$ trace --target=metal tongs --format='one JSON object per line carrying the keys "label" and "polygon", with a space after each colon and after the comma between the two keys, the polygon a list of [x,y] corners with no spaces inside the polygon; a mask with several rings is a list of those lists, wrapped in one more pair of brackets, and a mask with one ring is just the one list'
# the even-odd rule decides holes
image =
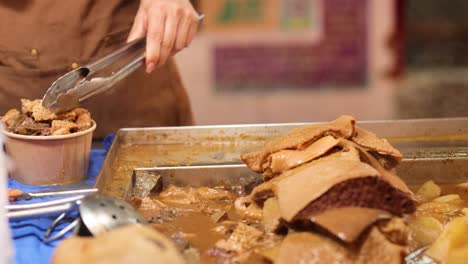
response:
{"label": "metal tongs", "polygon": [[37,197],[67,196],[68,197],[48,201],[31,203],[15,204],[6,205],[7,215],[8,219],[18,219],[42,216],[52,215],[73,210],[77,206],[77,202],[85,197],[96,193],[98,189],[90,187],[91,188],[73,189],[68,190],[46,191],[26,194],[32,198]]}
{"label": "metal tongs", "polygon": [[[64,112],[70,110],[79,106],[81,102],[93,96],[101,93],[113,87],[119,81],[123,79],[143,65],[145,59],[146,37],[143,37],[128,43],[114,52],[90,64],[78,68],[64,75],[55,81],[47,91],[43,98],[42,105],[56,113]],[[200,14],[200,23],[204,20],[204,15]]]}
{"label": "metal tongs", "polygon": [[116,51],[95,62],[76,69],[64,75],[54,82],[51,87],[47,90],[42,102],[43,106],[57,113],[70,110],[79,106],[81,102],[95,95],[103,92],[114,86],[114,84],[126,77],[137,69],[144,63],[145,53],[146,39],[143,37],[127,44]]}

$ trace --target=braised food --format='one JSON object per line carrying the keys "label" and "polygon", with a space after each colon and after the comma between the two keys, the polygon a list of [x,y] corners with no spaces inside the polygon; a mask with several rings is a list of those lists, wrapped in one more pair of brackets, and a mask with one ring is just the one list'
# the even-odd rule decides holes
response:
{"label": "braised food", "polygon": [[401,154],[385,140],[357,125],[353,117],[343,116],[331,122],[298,128],[283,136],[266,142],[262,149],[241,155],[244,163],[255,172],[264,174],[261,182],[245,182],[230,187],[221,182],[214,186],[190,187],[164,183],[162,177],[147,182],[148,190],[138,190],[139,196],[133,196],[130,200],[149,222],[151,226],[171,240],[187,263],[396,263],[405,263],[405,257],[414,250],[427,246],[428,250],[423,254],[441,263],[461,263],[468,255],[468,241],[465,236],[468,229],[468,211],[465,201],[468,196],[468,183],[455,186],[439,185],[430,181],[421,186],[407,186],[395,173],[394,169],[402,158]]}
{"label": "braised food", "polygon": [[8,111],[0,119],[5,125],[8,131],[16,134],[41,136],[60,135],[64,135],[86,130],[92,127],[93,123],[90,112],[83,108],[77,108],[67,112],[59,114],[56,114],[47,109],[42,106],[42,99],[33,100],[21,99],[21,112],[15,108]]}

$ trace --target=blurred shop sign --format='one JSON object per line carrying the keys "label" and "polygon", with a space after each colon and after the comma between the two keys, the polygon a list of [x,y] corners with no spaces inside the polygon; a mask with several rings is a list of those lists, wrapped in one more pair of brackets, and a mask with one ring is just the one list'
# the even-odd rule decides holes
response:
{"label": "blurred shop sign", "polygon": [[204,24],[204,31],[213,32],[219,31],[223,32],[230,31],[238,32],[255,31],[269,31],[274,30],[277,18],[276,12],[279,10],[278,1],[264,0],[203,0],[200,2],[201,10],[206,16]]}
{"label": "blurred shop sign", "polygon": [[320,12],[319,11],[318,1],[302,0],[283,0],[281,7],[281,24],[284,29],[291,30],[296,30],[309,29],[313,27],[318,25],[316,12]]}
{"label": "blurred shop sign", "polygon": [[[342,89],[360,87],[364,87],[367,80],[367,4],[367,0],[255,0],[207,0],[202,9],[207,15],[207,24],[205,30],[209,32],[231,32],[215,39],[213,43],[214,82],[218,91],[241,91],[284,89],[317,89],[327,87],[336,87]],[[258,32],[238,41],[233,36],[251,31]],[[320,38],[312,40],[307,38],[320,30]],[[293,31],[299,32],[300,38],[289,37]],[[278,32],[275,37],[265,31]],[[249,7],[251,13],[243,14]],[[284,36],[278,39],[278,34]]]}
{"label": "blurred shop sign", "polygon": [[320,6],[317,4],[323,0],[214,0],[200,0],[201,11],[205,13],[206,17],[204,24],[204,31],[209,32],[269,32],[281,30],[309,30],[318,26],[316,14]]}

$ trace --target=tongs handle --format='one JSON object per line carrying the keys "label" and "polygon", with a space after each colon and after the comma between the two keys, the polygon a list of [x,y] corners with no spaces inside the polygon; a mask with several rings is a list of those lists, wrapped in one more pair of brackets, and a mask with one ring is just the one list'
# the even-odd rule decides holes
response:
{"label": "tongs handle", "polygon": [[[145,36],[128,43],[114,52],[95,62],[90,64],[84,69],[88,71],[86,74],[87,75],[86,79],[91,80],[96,77],[100,77],[100,71],[105,71],[107,76],[103,77],[107,80],[101,85],[99,85],[91,89],[83,89],[82,93],[79,99],[80,102],[85,100],[110,88],[114,86],[114,84],[128,76],[144,64],[145,56],[146,40]],[[126,59],[127,62],[122,65],[121,60]],[[128,61],[128,56],[131,59]],[[111,72],[108,72],[110,68]]]}
{"label": "tongs handle", "polygon": [[97,72],[106,68],[128,56],[137,53],[136,57],[126,64],[116,72],[111,72],[112,76],[118,76],[122,75],[126,76],[135,70],[143,64],[145,57],[146,37],[141,37],[126,44],[117,50],[97,61],[86,66],[88,67],[89,73],[88,77],[90,77]]}
{"label": "tongs handle", "polygon": [[[126,44],[110,54],[96,61],[72,71],[57,79],[46,92],[42,101],[43,106],[57,113],[68,111],[80,105],[85,100],[93,96],[103,92],[111,88],[119,81],[125,78],[144,64],[146,45],[146,37],[142,37]],[[199,24],[203,21],[204,15],[200,13],[199,20]]]}
{"label": "tongs handle", "polygon": [[[114,86],[114,84],[125,78],[143,65],[146,55],[145,51],[146,47],[146,36],[144,36],[128,43],[114,52],[95,62],[90,64],[86,67],[88,71],[85,75],[87,80],[90,80],[94,77],[99,77],[99,71],[107,69],[105,68],[110,68],[115,71],[108,73],[105,84],[101,85],[97,88],[89,89],[88,91],[81,95],[79,101],[83,101]],[[118,64],[123,59],[130,56],[134,56],[127,62],[120,67],[111,67],[114,63]],[[199,23],[201,24],[204,19],[204,14],[199,14]]]}

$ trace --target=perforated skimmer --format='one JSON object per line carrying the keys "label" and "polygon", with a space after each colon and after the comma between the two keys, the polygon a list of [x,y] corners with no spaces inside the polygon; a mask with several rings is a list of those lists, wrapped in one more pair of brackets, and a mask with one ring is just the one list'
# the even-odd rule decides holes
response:
{"label": "perforated skimmer", "polygon": [[78,209],[79,215],[74,221],[56,234],[51,236],[52,232],[56,229],[57,225],[65,219],[68,213],[61,214],[51,225],[45,234],[44,241],[49,242],[58,239],[62,237],[71,230],[74,229],[74,234],[82,236],[96,236],[122,226],[133,224],[146,224],[145,219],[127,202],[103,195],[99,194],[86,197],[80,201]]}

